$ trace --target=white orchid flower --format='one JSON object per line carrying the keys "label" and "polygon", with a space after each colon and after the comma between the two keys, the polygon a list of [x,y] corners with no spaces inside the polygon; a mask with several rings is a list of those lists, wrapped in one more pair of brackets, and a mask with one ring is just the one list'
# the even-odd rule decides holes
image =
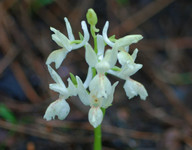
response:
{"label": "white orchid flower", "polygon": [[49,65],[48,64],[48,69],[50,74],[52,78],[56,83],[49,84],[49,88],[54,91],[60,93],[58,94],[62,95],[62,97],[66,99],[70,96],[75,96],[77,95],[76,88],[72,82],[70,78],[68,78],[68,87],[67,89],[61,78],[54,69],[51,69],[53,68]]}
{"label": "white orchid flower", "polygon": [[124,85],[124,89],[126,93],[126,94],[130,100],[132,98],[135,96],[139,95],[142,100],[145,100],[148,95],[148,94],[146,90],[142,84],[130,78],[128,78],[125,83]]}
{"label": "white orchid flower", "polygon": [[126,51],[127,53],[129,50],[129,45],[134,44],[132,43],[136,43],[144,37],[141,35],[128,35],[115,41],[116,42],[113,42],[108,38],[107,33],[109,25],[109,23],[107,20],[104,26],[102,34],[103,36],[104,41],[111,47],[114,47],[116,43],[116,46],[120,49],[122,49]]}
{"label": "white orchid flower", "polygon": [[130,99],[135,96],[140,95],[140,98],[144,100],[145,100],[148,95],[146,90],[142,84],[138,82],[131,79],[130,76],[134,74],[140,69],[142,68],[142,64],[137,64],[134,62],[137,56],[138,50],[139,49],[135,49],[132,55],[131,55],[125,51],[121,51],[119,52],[117,57],[119,62],[122,66],[120,70],[121,71],[114,71],[110,70],[107,72],[118,77],[122,79],[126,80],[124,85],[124,89],[129,99]]}
{"label": "white orchid flower", "polygon": [[[101,35],[97,35],[98,48],[98,52],[97,55],[91,46],[91,45],[87,43],[85,46],[86,48],[86,52],[85,57],[86,61],[90,67],[95,67],[97,71],[97,75],[91,80],[89,87],[90,90],[94,92],[95,95],[96,93],[98,97],[103,97],[101,96],[107,97],[108,90],[109,92],[110,90],[111,84],[109,80],[105,75],[105,71],[106,72],[114,66],[117,60],[117,49],[113,48],[112,50],[107,50],[104,56],[104,47],[105,47],[103,39]],[[93,87],[96,85],[97,85],[97,88]],[[96,82],[97,84],[95,84]]]}
{"label": "white orchid flower", "polygon": [[[113,86],[110,87],[110,91],[107,92],[109,92],[107,96],[108,97],[98,97],[94,90],[92,89],[90,89],[90,93],[88,93],[81,80],[78,76],[76,76],[77,84],[78,82],[77,91],[78,95],[83,104],[92,106],[91,107],[91,110],[90,108],[88,116],[90,124],[95,128],[100,125],[103,119],[103,114],[101,110],[101,106],[102,108],[106,108],[108,107],[112,104],[114,91],[116,86],[118,83],[119,82],[114,83]],[[98,83],[95,82],[95,88],[98,88]]]}
{"label": "white orchid flower", "polygon": [[123,86],[127,96],[129,99],[133,98],[135,96],[139,95],[142,100],[145,100],[148,95],[148,94],[144,86],[140,83],[132,79],[128,76],[127,77],[123,75],[122,75],[117,72],[110,70],[107,72],[110,74],[118,77],[125,80],[125,82],[124,86]]}
{"label": "white orchid flower", "polygon": [[55,62],[55,67],[58,69],[68,53],[73,50],[76,49],[77,49],[85,45],[86,41],[87,43],[89,39],[89,34],[86,23],[85,21],[82,21],[81,24],[84,34],[84,38],[82,42],[78,44],[73,43],[74,40],[75,42],[75,39],[72,31],[71,26],[67,18],[66,17],[64,18],[67,30],[68,36],[70,38],[68,38],[63,34],[59,31],[52,27],[49,29],[55,33],[53,34],[52,35],[52,39],[62,48],[54,51],[48,56],[46,63],[48,65],[52,63],[53,62]]}
{"label": "white orchid flower", "polygon": [[65,119],[68,114],[70,110],[70,108],[67,102],[66,101],[67,98],[71,96],[76,96],[77,94],[77,90],[73,83],[72,82],[70,78],[68,78],[68,87],[67,89],[61,78],[51,67],[51,66],[48,65],[48,69],[51,76],[56,83],[50,84],[49,87],[51,89],[54,91],[59,93],[59,99],[49,105],[45,113],[44,118],[44,119],[49,120],[51,120],[55,118],[55,116],[59,116],[57,117],[61,120]]}
{"label": "white orchid flower", "polygon": [[65,99],[60,98],[60,99],[57,100],[49,105],[47,109],[43,118],[47,120],[48,121],[55,119],[55,116],[58,116],[58,119],[62,120],[65,119],[68,114],[69,114],[70,110],[69,104],[67,103]]}
{"label": "white orchid flower", "polygon": [[141,64],[136,64],[135,62],[136,56],[137,58],[138,49],[135,49],[132,55],[131,55],[128,53],[124,51],[120,51],[117,56],[118,58],[119,63],[122,65],[121,70],[119,73],[119,77],[120,76],[123,78],[127,78],[127,77],[132,75],[136,73],[139,69],[141,69],[143,65]]}

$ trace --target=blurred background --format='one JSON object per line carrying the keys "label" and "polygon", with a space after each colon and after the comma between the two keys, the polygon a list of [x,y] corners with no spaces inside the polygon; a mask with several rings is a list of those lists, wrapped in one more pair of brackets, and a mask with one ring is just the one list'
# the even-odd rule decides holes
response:
{"label": "blurred background", "polygon": [[[89,108],[84,106],[77,97],[72,97],[68,101],[72,110],[64,121],[57,120],[48,122],[42,119],[47,106],[52,102],[58,98],[58,94],[48,89],[48,84],[53,82],[47,70],[45,62],[49,54],[54,50],[59,48],[51,38],[50,26],[55,28],[66,34],[65,26],[63,18],[67,17],[72,25],[74,35],[78,38],[78,32],[82,31],[80,23],[85,17],[88,8],[93,8],[97,13],[99,22],[97,26],[101,32],[106,20],[110,21],[109,32],[109,36],[115,34],[117,38],[130,34],[140,34],[144,36],[144,39],[136,44],[130,46],[131,52],[137,47],[139,51],[136,63],[143,63],[143,68],[135,74],[132,78],[142,83],[146,88],[149,95],[146,101],[142,101],[138,96],[128,101],[123,88],[124,81],[121,81],[116,89],[114,101],[112,106],[108,108],[103,123],[103,150],[192,150],[192,144],[192,71],[192,0],[186,0],[81,0],[1,0],[0,3],[0,150],[50,150],[54,149],[61,150],[88,150],[92,149],[93,139],[93,129],[88,122],[87,115]],[[83,79],[85,79],[88,67],[84,59],[84,48],[70,53],[57,71],[61,76],[67,85],[66,79],[69,77],[69,72],[79,76]],[[109,76],[112,82],[116,82],[117,78]]]}

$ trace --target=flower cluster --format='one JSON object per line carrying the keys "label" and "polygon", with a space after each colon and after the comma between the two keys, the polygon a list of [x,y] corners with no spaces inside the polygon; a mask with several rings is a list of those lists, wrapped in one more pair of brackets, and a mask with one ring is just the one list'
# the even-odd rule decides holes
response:
{"label": "flower cluster", "polygon": [[[85,21],[82,21],[81,24],[84,35],[80,35],[80,40],[75,40],[72,30],[71,26],[67,18],[64,18],[68,35],[68,39],[64,34],[54,28],[50,28],[54,33],[51,38],[62,48],[52,52],[48,57],[46,63],[48,67],[49,72],[55,83],[49,85],[49,88],[54,91],[59,93],[59,99],[54,102],[50,104],[45,113],[44,118],[47,120],[52,120],[56,116],[61,120],[65,119],[68,114],[70,110],[69,104],[65,100],[71,96],[76,96],[78,95],[81,101],[85,105],[89,105],[90,109],[88,114],[88,118],[91,125],[95,128],[100,125],[103,119],[103,114],[102,110],[107,108],[112,105],[114,92],[118,82],[112,84],[106,75],[110,74],[125,80],[124,89],[129,100],[135,96],[139,95],[142,100],[145,100],[148,95],[146,90],[142,84],[130,78],[134,74],[140,69],[142,68],[142,64],[135,63],[136,57],[137,57],[138,49],[135,49],[131,56],[129,53],[129,47],[132,43],[136,43],[143,38],[141,35],[129,35],[119,39],[115,39],[114,36],[108,38],[107,33],[109,25],[108,21],[106,22],[102,31],[102,35],[96,34],[99,30],[95,26],[97,22],[97,17],[95,13],[92,9],[88,9],[87,18],[90,28],[91,34],[94,40],[94,48],[88,42],[90,37],[87,26]],[[81,47],[85,47],[85,59],[88,65],[89,65],[87,77],[84,82],[77,76],[71,75],[71,78],[67,79],[68,83],[68,87],[66,87],[61,78],[57,73],[50,65],[53,61],[55,64],[55,68],[58,69],[68,53]],[[108,44],[109,49],[105,50],[105,48]],[[120,67],[116,66],[119,61]]]}

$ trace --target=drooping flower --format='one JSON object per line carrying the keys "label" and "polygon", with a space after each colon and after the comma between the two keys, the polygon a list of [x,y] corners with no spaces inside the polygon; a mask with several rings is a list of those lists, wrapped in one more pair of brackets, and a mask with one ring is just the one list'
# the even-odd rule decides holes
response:
{"label": "drooping flower", "polygon": [[49,120],[55,119],[55,116],[59,116],[57,117],[61,120],[65,119],[68,114],[70,110],[69,104],[66,101],[67,98],[71,96],[75,96],[77,95],[77,91],[76,88],[70,79],[68,79],[68,87],[67,89],[61,78],[51,67],[51,66],[48,65],[48,69],[51,76],[56,83],[49,84],[49,88],[53,90],[54,91],[59,93],[59,99],[49,105],[45,113],[44,118],[44,119]]}
{"label": "drooping flower", "polygon": [[85,21],[82,21],[81,24],[84,34],[84,39],[79,44],[73,43],[75,40],[71,27],[71,26],[67,18],[66,17],[64,18],[67,30],[68,36],[70,38],[68,38],[63,34],[59,31],[52,27],[49,29],[55,33],[53,34],[52,35],[52,39],[62,48],[54,51],[48,56],[46,63],[48,65],[52,63],[53,62],[55,62],[55,67],[58,69],[68,53],[69,52],[76,49],[80,48],[85,45],[86,41],[87,43],[89,39],[89,33]]}

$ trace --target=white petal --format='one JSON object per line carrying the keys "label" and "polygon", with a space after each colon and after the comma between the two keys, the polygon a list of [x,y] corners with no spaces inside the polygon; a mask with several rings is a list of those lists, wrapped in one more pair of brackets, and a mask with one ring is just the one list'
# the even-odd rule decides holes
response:
{"label": "white petal", "polygon": [[71,96],[76,96],[77,94],[77,89],[73,83],[72,82],[70,78],[67,79],[68,83],[68,89],[67,87],[68,92],[68,95]]}
{"label": "white petal", "polygon": [[103,60],[100,61],[96,66],[97,71],[100,73],[104,73],[106,72],[116,64],[117,58],[117,49],[111,49],[113,50],[108,50],[105,52],[105,56],[104,56]]}
{"label": "white petal", "polygon": [[91,109],[89,111],[88,118],[90,123],[94,128],[98,127],[101,123],[103,119],[103,114],[100,108],[99,107],[95,108],[96,107],[91,107]]}
{"label": "white petal", "polygon": [[109,22],[107,21],[104,26],[102,34],[105,42],[110,46],[113,47],[114,45],[114,43],[110,41],[107,35],[108,28],[109,26]]}
{"label": "white petal", "polygon": [[107,73],[108,73],[115,76],[120,78],[122,79],[124,79],[119,76],[119,71],[108,70]]}
{"label": "white petal", "polygon": [[97,56],[93,49],[92,49],[91,45],[87,43],[86,46],[86,50],[85,57],[87,64],[91,67],[95,67],[95,66],[98,61],[97,60]]}
{"label": "white petal", "polygon": [[66,99],[61,99],[57,100],[49,105],[47,109],[43,118],[47,120],[48,121],[56,118],[54,117],[57,116],[59,117],[57,118],[61,120],[65,119],[68,114],[69,114],[70,108],[68,104],[65,100]]}
{"label": "white petal", "polygon": [[62,95],[66,100],[69,96],[67,89],[62,86],[59,84],[49,84],[49,88],[54,91],[60,93],[60,95]]}
{"label": "white petal", "polygon": [[60,46],[68,50],[69,51],[73,50],[72,49],[72,45],[71,47],[70,42],[67,37],[58,30],[56,30],[56,29],[51,27],[50,30],[54,32],[56,34],[52,34],[52,39]]}
{"label": "white petal", "polygon": [[100,57],[101,57],[102,60],[104,54],[104,50],[105,44],[102,36],[98,34],[97,35],[97,45],[98,53],[96,54]]}
{"label": "white petal", "polygon": [[73,49],[77,49],[85,45],[88,41],[90,36],[88,31],[87,26],[84,20],[83,22],[82,20],[81,24],[84,34],[84,38],[82,42],[78,44],[73,44]]}
{"label": "white petal", "polygon": [[136,48],[131,56],[132,56],[133,61],[135,61],[136,57],[137,57],[138,49]]}
{"label": "white petal", "polygon": [[117,55],[119,63],[122,65],[124,65],[131,62],[134,63],[134,62],[130,54],[124,51],[120,51]]}
{"label": "white petal", "polygon": [[68,52],[65,48],[62,49],[53,51],[48,57],[46,63],[48,65],[52,63],[53,62],[55,62],[55,68],[58,69],[65,58]]}
{"label": "white petal", "polygon": [[115,63],[116,65],[117,59],[117,51],[118,53],[117,49],[113,48],[112,50],[107,50],[105,53],[104,60],[108,62],[110,64],[110,68],[114,67]]}
{"label": "white petal", "polygon": [[85,89],[88,87],[90,82],[92,78],[92,68],[90,67],[89,66],[87,76],[85,81],[83,85],[84,85]]}
{"label": "white petal", "polygon": [[115,89],[116,85],[117,87],[118,81],[114,83],[111,89],[111,91],[108,97],[106,98],[108,99],[103,100],[102,107],[105,108],[109,107],[112,103],[113,101],[113,97]]}
{"label": "white petal", "polygon": [[126,52],[129,52],[129,46],[126,46],[125,49]]}
{"label": "white petal", "polygon": [[107,61],[103,60],[101,61],[98,63],[97,63],[95,67],[98,73],[102,73],[103,74],[109,70],[110,69],[110,65]]}
{"label": "white petal", "polygon": [[65,16],[64,20],[66,25],[68,36],[70,41],[74,41],[75,40],[72,30],[71,26],[67,18]]}
{"label": "white petal", "polygon": [[129,63],[124,65],[123,65],[120,72],[119,71],[119,76],[120,74],[121,78],[126,79],[126,78],[131,76],[137,72],[137,71],[141,69],[143,65],[141,64]]}
{"label": "white petal", "polygon": [[48,70],[53,80],[59,85],[60,85],[65,89],[66,89],[65,85],[62,80],[61,77],[56,73],[58,72],[54,72],[56,71],[50,67],[52,66],[48,65]]}
{"label": "white petal", "polygon": [[90,83],[89,88],[90,92],[95,95],[98,97],[96,98],[102,98],[100,97],[108,98],[106,97],[110,94],[111,88],[111,84],[108,78],[103,74],[97,74],[92,80]]}
{"label": "white petal", "polygon": [[90,97],[88,93],[84,87],[82,82],[80,78],[77,76],[76,75],[77,84],[78,82],[77,88],[77,92],[80,99],[84,105],[90,105]]}
{"label": "white petal", "polygon": [[117,40],[116,39],[115,46],[119,48],[122,47],[128,46],[132,44],[132,43],[136,43],[144,37],[141,35],[129,35],[127,36],[126,36]]}
{"label": "white petal", "polygon": [[147,91],[146,90],[142,84],[136,81],[129,78],[130,79],[127,79],[124,85],[124,89],[126,93],[126,94],[130,100],[132,98],[135,96],[139,95],[142,100],[145,100],[148,95]]}

